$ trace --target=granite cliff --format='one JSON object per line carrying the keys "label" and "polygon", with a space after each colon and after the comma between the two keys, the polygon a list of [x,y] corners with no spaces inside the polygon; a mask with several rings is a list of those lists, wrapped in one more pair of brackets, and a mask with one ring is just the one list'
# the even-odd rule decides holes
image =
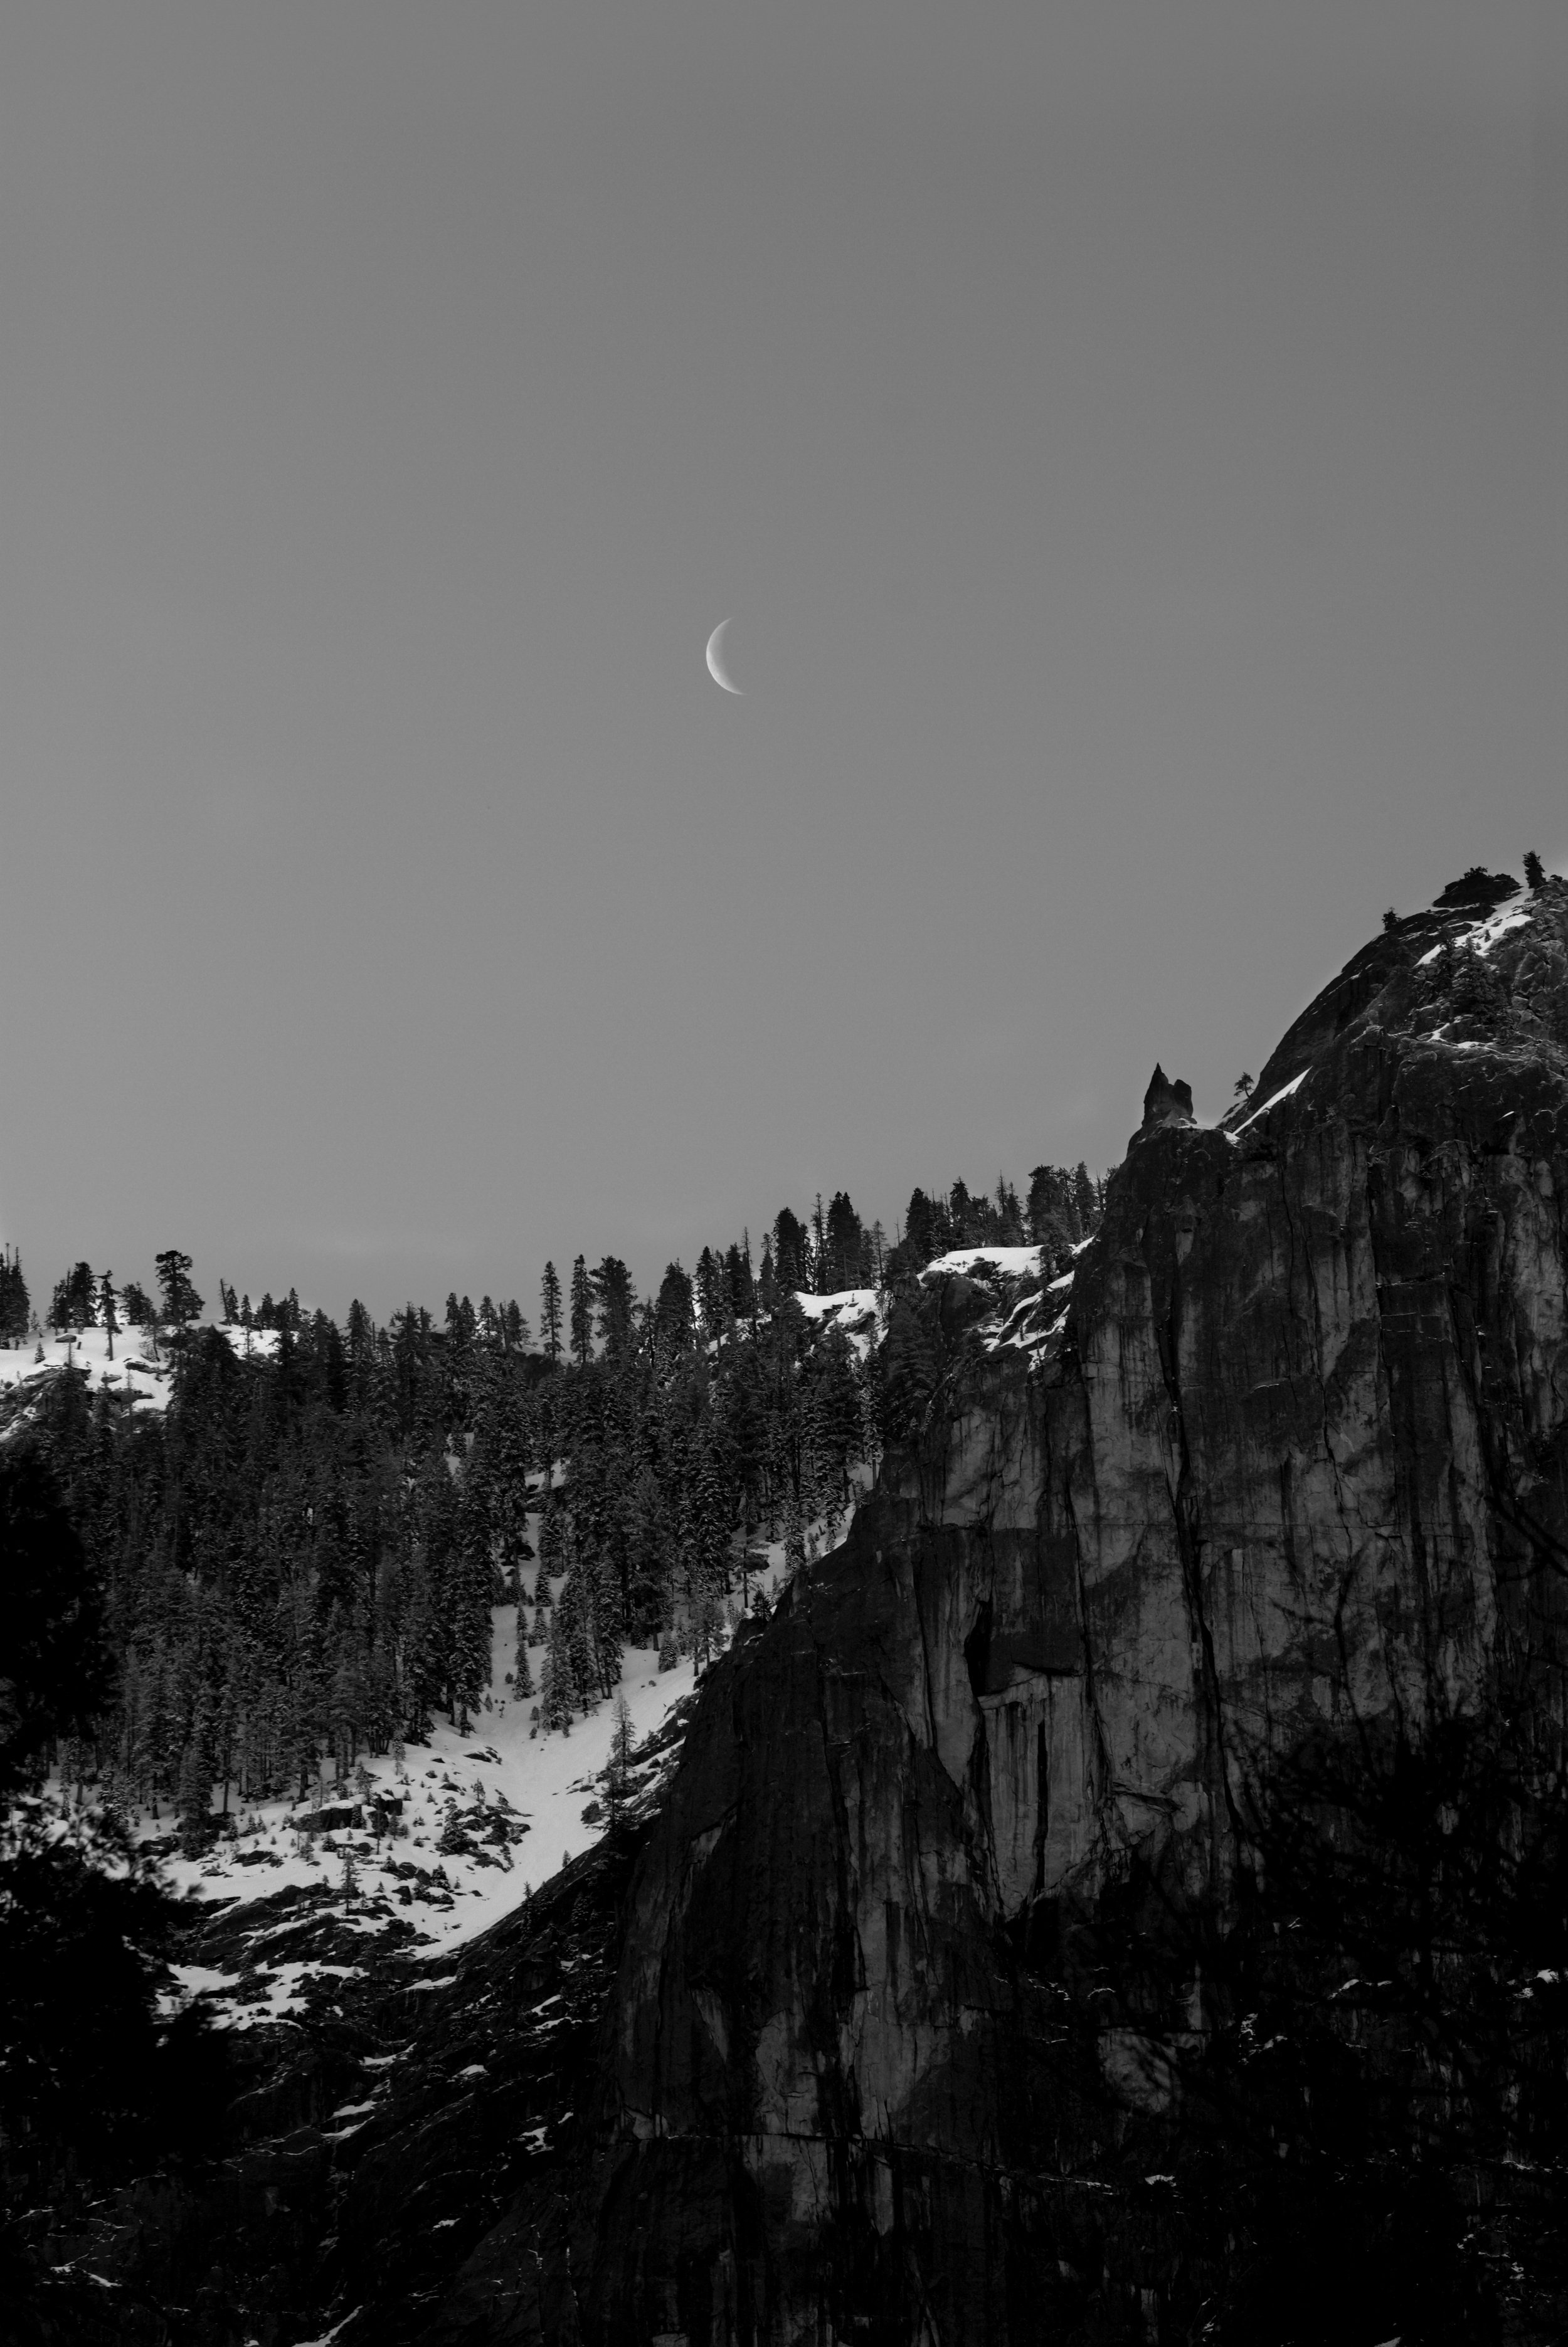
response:
{"label": "granite cliff", "polygon": [[1069,2026],[1057,1954],[1066,1917],[1101,1914],[1133,1877],[1223,1918],[1273,1763],[1326,1736],[1385,1736],[1484,1706],[1501,1677],[1551,1712],[1568,1553],[1568,887],[1551,881],[1531,897],[1474,876],[1360,952],[1282,1039],[1252,1098],[1215,1128],[1194,1121],[1190,1092],[1158,1071],[1098,1233],[1069,1275],[1035,1295],[957,1278],[897,1307],[886,1352],[908,1430],[845,1548],[804,1579],[711,1676],[671,1796],[637,1872],[610,2020],[595,2188],[574,2245],[585,2336],[599,2339],[940,2341],[1159,2334],[1182,2248],[1156,2187],[1119,2196],[1094,2165],[1113,2107],[1157,2127],[1172,2037],[1206,2027],[1202,1965],[1167,1986],[1158,2038],[1109,1993],[1099,2027]]}

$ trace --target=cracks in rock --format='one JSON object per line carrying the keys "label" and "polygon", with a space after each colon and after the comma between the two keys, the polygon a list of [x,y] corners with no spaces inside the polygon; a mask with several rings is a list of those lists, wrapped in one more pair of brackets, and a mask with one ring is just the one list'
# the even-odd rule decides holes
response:
{"label": "cracks in rock", "polygon": [[930,1643],[927,1635],[920,1586],[920,1577],[917,1561],[911,1568],[912,1600],[917,1631],[920,1642],[922,1689],[927,1741],[934,1754],[938,1750],[935,1702],[932,1681]]}
{"label": "cracks in rock", "polygon": [[[1338,1580],[1336,1616],[1337,1648],[1341,1657],[1342,1692],[1348,1698],[1352,1686],[1348,1655],[1343,1638],[1343,1612],[1356,1572],[1356,1557],[1344,1478],[1332,1440],[1321,1299],[1312,1255],[1304,1240],[1299,1247],[1301,1272],[1309,1290],[1311,1304],[1310,1337],[1296,1303],[1298,1256],[1297,1235],[1291,1206],[1287,1169],[1282,1163],[1279,1172],[1279,1193],[1289,1244],[1289,1265],[1286,1293],[1292,1317],[1301,1329],[1303,1344],[1309,1342],[1318,1398],[1319,1426],[1324,1456],[1333,1481],[1336,1519],[1344,1545],[1344,1567]],[[1345,1250],[1348,1309],[1353,1291],[1353,1257],[1348,1227]],[[1282,1480],[1282,1510],[1288,1554],[1293,1552],[1293,1527],[1286,1512],[1289,1504]],[[1348,1146],[1356,1146],[1347,1134]]]}
{"label": "cracks in rock", "polygon": [[[1245,1836],[1232,1785],[1223,1702],[1213,1635],[1202,1596],[1203,1541],[1192,1499],[1194,1479],[1180,1376],[1181,1265],[1171,1260],[1169,1298],[1163,1327],[1154,1318],[1156,1351],[1172,1414],[1177,1470],[1173,1484],[1167,1474],[1166,1484],[1191,1622],[1197,1626],[1204,1703],[1214,1740],[1214,1758],[1231,1831],[1233,1862],[1239,1867]],[[1152,1313],[1158,1288],[1153,1265],[1149,1259],[1149,1224],[1140,1235],[1150,1284]]]}
{"label": "cracks in rock", "polygon": [[[823,1747],[824,1765],[834,1815],[837,1911],[834,1927],[835,1949],[829,1986],[835,2009],[843,2012],[866,1985],[867,1967],[855,1917],[855,1903],[850,1878],[851,1857],[848,1809],[826,1718],[825,1649],[814,1640],[815,1716]],[[846,2092],[851,2082],[843,2080]]]}

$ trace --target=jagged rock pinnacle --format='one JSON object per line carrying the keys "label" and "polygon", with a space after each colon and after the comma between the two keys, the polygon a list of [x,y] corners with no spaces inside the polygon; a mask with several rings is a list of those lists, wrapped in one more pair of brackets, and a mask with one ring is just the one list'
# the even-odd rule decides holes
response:
{"label": "jagged rock pinnacle", "polygon": [[1169,1080],[1157,1061],[1144,1097],[1141,1133],[1145,1134],[1165,1125],[1195,1122],[1192,1088],[1184,1080]]}

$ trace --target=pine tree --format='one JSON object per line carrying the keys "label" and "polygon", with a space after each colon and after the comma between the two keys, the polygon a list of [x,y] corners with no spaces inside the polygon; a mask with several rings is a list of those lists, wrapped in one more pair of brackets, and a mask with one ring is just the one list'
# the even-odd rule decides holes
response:
{"label": "pine tree", "polygon": [[774,1279],[779,1289],[785,1292],[800,1292],[808,1290],[808,1265],[809,1245],[806,1229],[788,1207],[780,1210],[774,1223],[773,1235],[773,1260]]}
{"label": "pine tree", "polygon": [[98,1286],[97,1305],[102,1325],[106,1331],[108,1358],[111,1362],[114,1358],[114,1337],[119,1325],[117,1316],[118,1297],[112,1283],[112,1273],[106,1269],[102,1276]]}
{"label": "pine tree", "polygon": [[569,1728],[574,1706],[574,1676],[559,1605],[554,1609],[540,1680],[540,1719],[547,1729]]}
{"label": "pine tree", "polygon": [[635,1292],[628,1268],[620,1258],[607,1255],[591,1276],[590,1286],[599,1309],[598,1328],[609,1359],[620,1359],[630,1348],[632,1335]]}
{"label": "pine tree", "polygon": [[917,1186],[911,1193],[905,1218],[905,1235],[901,1245],[907,1250],[910,1267],[917,1270],[935,1258],[939,1250],[935,1209],[921,1187]]}
{"label": "pine tree", "polygon": [[743,1233],[742,1243],[731,1245],[725,1255],[723,1271],[729,1317],[733,1320],[754,1325],[757,1308],[757,1299],[752,1268],[748,1233]]}
{"label": "pine tree", "polygon": [[191,1257],[176,1249],[169,1249],[155,1256],[155,1266],[162,1296],[162,1317],[180,1336],[190,1322],[200,1317],[204,1304],[190,1281]]}
{"label": "pine tree", "polygon": [[8,1347],[26,1339],[31,1314],[30,1297],[22,1271],[20,1257],[15,1249],[0,1246],[0,1343]]}
{"label": "pine tree", "polygon": [[[865,1236],[859,1217],[845,1192],[835,1193],[826,1214],[825,1281],[826,1292],[839,1292],[860,1285]],[[817,1211],[820,1221],[820,1197]]]}
{"label": "pine tree", "polygon": [[592,1353],[592,1291],[584,1257],[580,1255],[574,1260],[569,1292],[569,1334],[571,1352],[579,1368],[587,1366]]}
{"label": "pine tree", "polygon": [[618,1689],[614,1699],[613,1720],[610,1755],[604,1776],[609,1828],[613,1831],[620,1823],[628,1797],[633,1741],[631,1718],[624,1693]]}
{"label": "pine tree", "polygon": [[74,1266],[55,1289],[49,1316],[50,1325],[61,1335],[67,1329],[82,1330],[95,1324],[95,1299],[97,1282],[90,1266],[85,1260]]}
{"label": "pine tree", "polygon": [[562,1297],[560,1283],[552,1260],[547,1262],[541,1282],[540,1314],[540,1337],[546,1356],[552,1365],[559,1361],[562,1347]]}
{"label": "pine tree", "polygon": [[1532,893],[1539,893],[1544,887],[1546,876],[1541,856],[1533,851],[1527,851],[1524,856],[1523,863],[1526,883]]}
{"label": "pine tree", "polygon": [[211,1798],[212,1781],[210,1766],[203,1747],[204,1740],[200,1722],[186,1746],[178,1784],[178,1803],[180,1826],[180,1849],[187,1857],[198,1856],[205,1850],[211,1838]]}
{"label": "pine tree", "polygon": [[1097,1227],[1101,1217],[1103,1184],[1098,1188],[1089,1174],[1086,1165],[1081,1161],[1074,1173],[1074,1194],[1083,1236],[1089,1236]]}
{"label": "pine tree", "polygon": [[[677,1261],[668,1266],[659,1290],[654,1314],[655,1332],[660,1347],[668,1356],[675,1357],[689,1349],[693,1337],[693,1282]],[[700,1259],[697,1289],[703,1300],[703,1335],[711,1338],[715,1332],[717,1277],[711,1251],[705,1247]]]}

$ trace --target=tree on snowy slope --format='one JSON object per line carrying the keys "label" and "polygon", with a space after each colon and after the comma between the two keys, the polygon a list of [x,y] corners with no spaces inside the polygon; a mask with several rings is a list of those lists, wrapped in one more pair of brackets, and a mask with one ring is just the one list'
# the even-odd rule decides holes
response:
{"label": "tree on snowy slope", "polygon": [[756,1286],[753,1271],[748,1231],[740,1243],[732,1243],[725,1253],[723,1268],[731,1318],[754,1326],[757,1308]]}
{"label": "tree on snowy slope", "polygon": [[580,1255],[574,1260],[569,1292],[569,1339],[572,1358],[579,1368],[586,1368],[592,1356],[593,1295],[584,1257]]}
{"label": "tree on snowy slope", "polygon": [[96,1324],[96,1277],[88,1262],[81,1261],[77,1264],[55,1287],[48,1320],[57,1333],[63,1334],[68,1329],[82,1330]]}
{"label": "tree on snowy slope", "polygon": [[825,1260],[823,1282],[824,1292],[834,1293],[866,1284],[866,1266],[865,1236],[860,1219],[845,1192],[835,1193],[826,1214],[825,1239]]}
{"label": "tree on snowy slope", "polygon": [[547,1260],[541,1282],[540,1307],[540,1338],[547,1358],[553,1366],[560,1358],[562,1335],[562,1296],[559,1279],[553,1263]]}
{"label": "tree on snowy slope", "polygon": [[1029,1238],[1044,1251],[1045,1257],[1053,1271],[1062,1268],[1071,1248],[1084,1235],[1073,1176],[1064,1168],[1040,1164],[1031,1172],[1028,1198]]}
{"label": "tree on snowy slope", "polygon": [[780,1292],[809,1292],[810,1278],[810,1243],[806,1228],[788,1207],[780,1210],[774,1225],[772,1245],[774,1276]]}
{"label": "tree on snowy slope", "polygon": [[18,1344],[26,1337],[31,1315],[30,1297],[23,1274],[19,1254],[15,1248],[0,1247],[0,1345],[12,1346]]}
{"label": "tree on snowy slope", "polygon": [[162,1317],[180,1336],[190,1322],[199,1318],[204,1306],[190,1277],[193,1259],[177,1249],[169,1249],[155,1256],[155,1266],[161,1294]]}

